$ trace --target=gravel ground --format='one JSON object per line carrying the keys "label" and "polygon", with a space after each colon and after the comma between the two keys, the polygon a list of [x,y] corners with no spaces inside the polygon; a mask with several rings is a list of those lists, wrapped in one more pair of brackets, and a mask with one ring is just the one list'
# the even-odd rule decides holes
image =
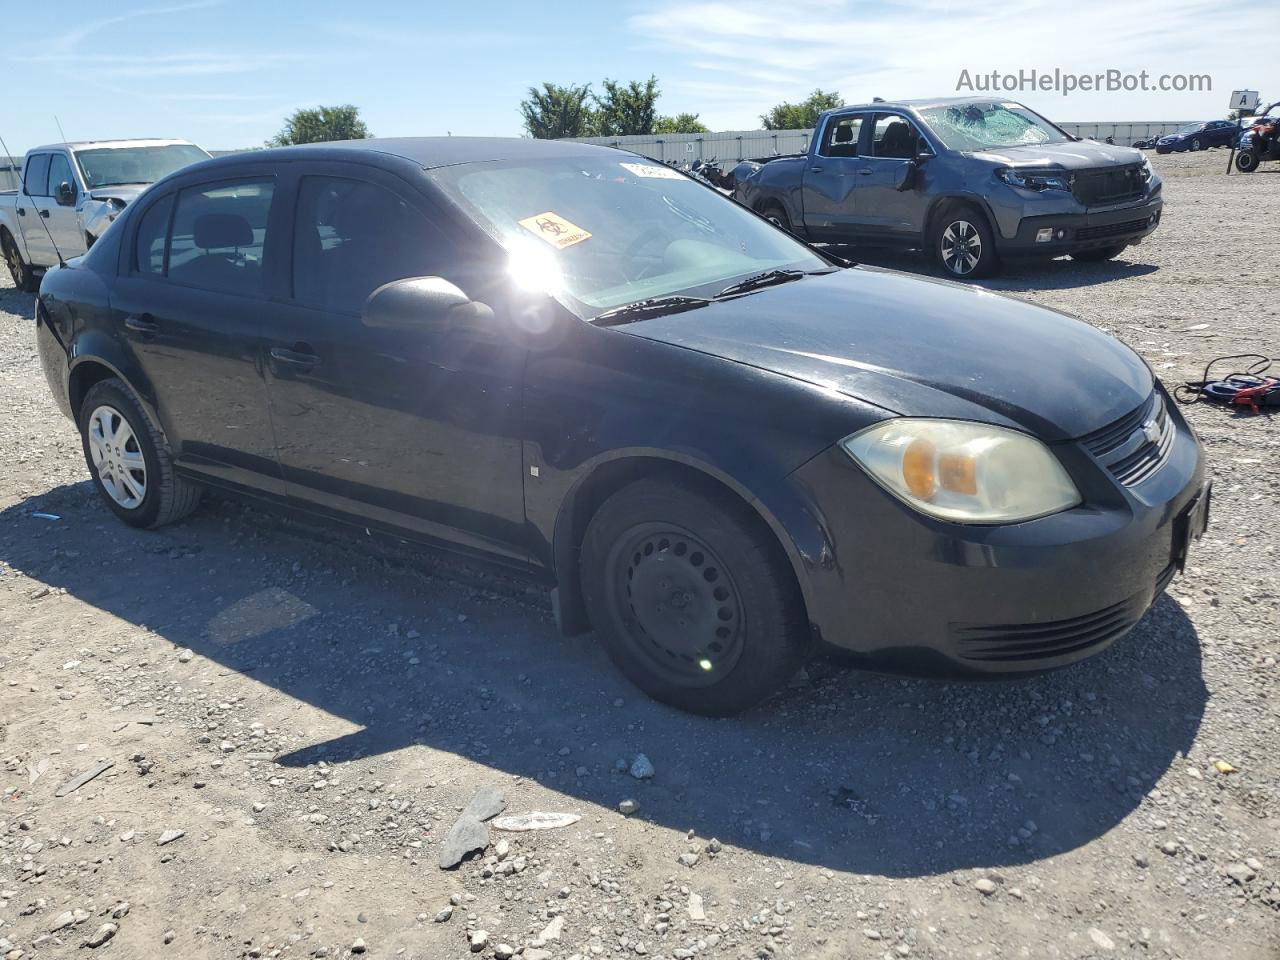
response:
{"label": "gravel ground", "polygon": [[[686,716],[646,700],[617,677],[591,641],[559,639],[542,597],[520,583],[308,528],[240,503],[215,499],[184,525],[142,534],[117,524],[91,493],[74,429],[53,408],[31,342],[32,301],[5,282],[0,297],[0,657],[0,959],[68,957],[85,945],[122,958],[348,957],[569,957],[1280,958],[1280,690],[1276,532],[1280,525],[1276,422],[1200,405],[1189,409],[1216,476],[1213,523],[1184,574],[1131,634],[1101,657],[1051,675],[987,684],[908,679],[817,661],[781,697],[741,718],[719,722]],[[1192,377],[1212,355],[1280,351],[1271,305],[1280,235],[1258,225],[1280,202],[1280,169],[1224,178],[1225,153],[1153,158],[1166,179],[1167,217],[1154,239],[1101,266],[1061,261],[1009,271],[989,286],[1081,316],[1127,340],[1170,382]],[[460,811],[482,787],[502,792],[508,812],[568,812],[582,819],[558,830],[499,834],[484,856],[442,872],[439,846]],[[107,762],[113,765],[74,790],[63,785]]]}

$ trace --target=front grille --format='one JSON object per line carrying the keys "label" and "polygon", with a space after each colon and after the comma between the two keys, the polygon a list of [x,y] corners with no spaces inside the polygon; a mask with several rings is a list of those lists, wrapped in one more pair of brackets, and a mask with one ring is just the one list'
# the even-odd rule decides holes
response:
{"label": "front grille", "polygon": [[1081,652],[1091,648],[1105,646],[1132,628],[1140,618],[1144,610],[1138,598],[1132,598],[1087,615],[1062,620],[1020,624],[986,625],[951,624],[951,629],[959,657],[969,661],[1008,662],[1043,660]]}
{"label": "front grille", "polygon": [[1144,195],[1146,184],[1140,164],[1080,172],[1072,177],[1072,191],[1077,200],[1086,206],[1107,205],[1138,199]]}
{"label": "front grille", "polygon": [[1124,486],[1134,486],[1149,478],[1164,464],[1173,445],[1176,431],[1162,394],[1154,392],[1141,406],[1113,423],[1081,439],[1080,444],[1103,465]]}
{"label": "front grille", "polygon": [[1149,218],[1141,219],[1094,227],[1087,227],[1076,231],[1076,240],[1093,240],[1139,232],[1145,229],[1149,223]]}

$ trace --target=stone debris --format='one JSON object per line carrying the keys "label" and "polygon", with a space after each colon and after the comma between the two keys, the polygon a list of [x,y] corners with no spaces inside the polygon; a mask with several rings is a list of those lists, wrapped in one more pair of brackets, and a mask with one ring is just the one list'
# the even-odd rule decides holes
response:
{"label": "stone debris", "polygon": [[532,812],[523,814],[498,817],[492,821],[491,826],[496,829],[509,832],[523,832],[541,830],[556,829],[572,825],[580,820],[581,816],[577,814],[561,813]]}
{"label": "stone debris", "polygon": [[94,934],[85,941],[85,946],[92,948],[96,948],[103,945],[113,938],[119,929],[118,923],[108,922],[101,925]]}
{"label": "stone debris", "polygon": [[63,797],[77,790],[107,770],[114,766],[114,761],[107,760],[99,763],[93,767],[73,777],[59,786],[55,792],[55,797]]}
{"label": "stone debris", "polygon": [[618,805],[618,811],[625,816],[633,816],[639,809],[639,804],[635,799],[628,798],[621,801]]}
{"label": "stone debris", "polygon": [[185,836],[185,831],[180,829],[167,829],[161,833],[156,842],[156,846],[165,846]]}
{"label": "stone debris", "polygon": [[439,861],[440,869],[450,869],[459,865],[468,855],[486,849],[489,844],[489,828],[485,822],[495,817],[505,809],[506,801],[502,793],[494,788],[483,788],[475,794],[454,823],[441,846]]}
{"label": "stone debris", "polygon": [[648,757],[643,753],[639,753],[634,757],[629,766],[629,773],[633,778],[641,780],[650,779],[654,777],[656,772],[654,766]]}

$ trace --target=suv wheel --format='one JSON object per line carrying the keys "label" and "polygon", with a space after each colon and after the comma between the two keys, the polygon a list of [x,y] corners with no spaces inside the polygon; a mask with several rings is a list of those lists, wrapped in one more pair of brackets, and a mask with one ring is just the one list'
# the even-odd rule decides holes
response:
{"label": "suv wheel", "polygon": [[605,501],[591,521],[583,544],[580,573],[590,619],[613,661],[630,680],[654,698],[690,712],[713,716],[732,715],[753,706],[784,685],[800,666],[808,647],[807,619],[795,580],[770,532],[746,506],[690,489],[687,484],[664,479],[642,479],[625,487]]}
{"label": "suv wheel", "polygon": [[32,269],[23,259],[12,237],[6,232],[3,237],[2,253],[14,284],[21,292],[33,293],[38,290],[39,282]]}
{"label": "suv wheel", "polygon": [[171,453],[163,437],[151,424],[134,395],[121,379],[111,378],[96,383],[87,393],[80,407],[79,422],[85,458],[96,489],[113,512],[131,526],[149,528],[161,526],[180,519],[194,510],[200,499],[201,487],[175,474]]}
{"label": "suv wheel", "polygon": [[974,279],[988,274],[994,270],[997,261],[993,236],[985,216],[979,210],[967,204],[954,204],[943,208],[934,218],[930,239],[930,248],[933,256],[948,276],[957,279]]}

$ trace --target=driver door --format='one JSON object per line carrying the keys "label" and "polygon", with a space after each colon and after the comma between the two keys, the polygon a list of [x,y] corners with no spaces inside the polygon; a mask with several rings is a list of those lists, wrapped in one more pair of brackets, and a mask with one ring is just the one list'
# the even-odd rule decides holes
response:
{"label": "driver door", "polygon": [[525,351],[517,338],[499,336],[495,326],[444,331],[375,329],[362,325],[361,312],[367,296],[384,283],[415,276],[443,276],[479,300],[487,296],[466,264],[469,243],[426,199],[398,178],[362,165],[309,163],[295,182],[289,298],[274,307],[263,331],[264,362],[279,459],[290,496],[327,511],[408,530],[431,539],[524,560],[523,468],[519,398]]}
{"label": "driver door", "polygon": [[[58,252],[64,260],[83,255],[87,249],[77,207],[80,196],[70,162],[65,153],[56,152],[51,155],[46,192],[47,196],[41,199],[41,207],[47,211],[46,221]],[[60,195],[60,187],[64,182],[71,187],[70,197],[66,200]]]}

